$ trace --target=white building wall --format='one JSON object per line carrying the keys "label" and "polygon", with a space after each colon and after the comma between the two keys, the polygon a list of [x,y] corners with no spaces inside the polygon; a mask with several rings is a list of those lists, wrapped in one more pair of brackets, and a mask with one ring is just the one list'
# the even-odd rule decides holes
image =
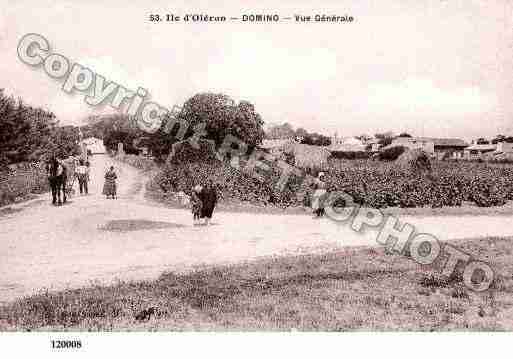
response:
{"label": "white building wall", "polygon": [[496,152],[509,153],[513,153],[513,143],[509,143],[501,142],[502,143],[498,143],[497,146]]}

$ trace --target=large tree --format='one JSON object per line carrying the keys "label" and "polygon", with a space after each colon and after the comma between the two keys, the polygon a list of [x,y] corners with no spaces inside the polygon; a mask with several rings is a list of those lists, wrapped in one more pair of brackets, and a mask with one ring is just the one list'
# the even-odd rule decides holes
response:
{"label": "large tree", "polygon": [[194,129],[197,125],[205,124],[206,138],[215,141],[216,145],[220,145],[227,135],[231,135],[246,143],[249,147],[253,147],[261,143],[264,136],[263,126],[264,122],[251,103],[247,101],[240,101],[238,104],[228,96],[223,94],[205,93],[200,93],[187,100],[178,116],[179,120],[185,120],[188,125],[190,130]]}
{"label": "large tree", "polygon": [[499,134],[491,141],[492,144],[496,144],[500,142],[513,143],[513,136],[507,136]]}
{"label": "large tree", "polygon": [[331,139],[328,137],[318,133],[308,133],[307,135],[303,137],[301,143],[309,145],[320,146],[329,146],[331,143]]}

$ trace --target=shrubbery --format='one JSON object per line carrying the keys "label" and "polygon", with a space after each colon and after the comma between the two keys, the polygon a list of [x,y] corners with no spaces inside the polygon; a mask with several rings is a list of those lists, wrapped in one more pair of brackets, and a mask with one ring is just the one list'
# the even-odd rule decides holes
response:
{"label": "shrubbery", "polygon": [[156,165],[152,159],[150,158],[137,155],[130,154],[126,154],[124,155],[118,156],[116,157],[117,159],[134,167],[144,171],[148,171],[156,168]]}
{"label": "shrubbery", "polygon": [[9,204],[15,202],[30,193],[41,193],[48,190],[48,182],[46,172],[41,165],[25,163],[17,165],[17,168],[13,170],[0,172],[0,206]]}
{"label": "shrubbery", "polygon": [[352,160],[357,159],[365,159],[369,158],[372,154],[372,152],[366,151],[357,151],[353,152],[339,151],[331,151],[331,158],[342,159]]}
{"label": "shrubbery", "polygon": [[384,161],[394,161],[399,158],[399,156],[403,154],[407,149],[406,147],[402,146],[394,146],[383,150],[378,154],[378,159]]}
{"label": "shrubbery", "polygon": [[[481,163],[449,162],[434,161],[430,174],[418,174],[401,170],[393,163],[359,160],[354,161],[330,160],[329,167],[325,172],[328,191],[344,191],[352,196],[356,203],[374,208],[395,207],[424,207],[461,206],[464,201],[472,202],[483,207],[502,205],[508,200],[513,200],[513,167],[504,165]],[[301,186],[301,178],[293,178],[283,191],[277,190],[275,186],[281,175],[280,170],[274,170],[266,174],[264,182],[260,182],[248,173],[233,168],[228,164],[217,161],[173,164],[167,165],[154,179],[154,185],[163,191],[188,191],[196,184],[212,179],[219,187],[222,198],[265,204],[276,204],[282,206],[297,206],[309,204],[306,198],[296,195],[308,193],[308,186]]]}

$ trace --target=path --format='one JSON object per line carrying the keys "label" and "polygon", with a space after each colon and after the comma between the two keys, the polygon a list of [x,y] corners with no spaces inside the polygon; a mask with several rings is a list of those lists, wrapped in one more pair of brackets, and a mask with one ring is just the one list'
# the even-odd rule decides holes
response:
{"label": "path", "polygon": [[[120,179],[119,200],[107,200],[100,194],[105,169],[112,163],[112,159],[100,155],[93,157],[91,194],[87,196],[74,195],[69,204],[59,207],[50,206],[49,200],[31,205],[19,212],[0,217],[0,302],[34,293],[44,288],[52,290],[88,285],[95,282],[105,284],[121,280],[155,279],[165,270],[186,270],[196,265],[220,263],[232,263],[264,256],[324,252],[346,246],[375,245],[376,232],[370,231],[363,235],[354,233],[345,225],[337,224],[327,219],[315,220],[307,216],[230,213],[216,213],[213,227],[192,227],[190,210],[171,209],[145,202],[133,189],[139,188],[142,178],[138,171],[123,164],[115,163]],[[453,217],[405,217],[401,219],[416,225],[418,229],[437,235],[442,240],[492,235],[501,236],[513,236],[513,218],[507,217],[469,216]]]}

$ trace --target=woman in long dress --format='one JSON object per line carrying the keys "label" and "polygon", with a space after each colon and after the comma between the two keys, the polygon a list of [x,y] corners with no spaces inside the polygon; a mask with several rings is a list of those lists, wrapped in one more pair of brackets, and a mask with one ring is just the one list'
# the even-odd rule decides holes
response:
{"label": "woman in long dress", "polygon": [[201,213],[200,217],[205,219],[205,225],[209,225],[216,205],[218,200],[218,196],[217,191],[213,183],[209,182],[207,186],[203,187],[199,195],[200,199],[202,203]]}
{"label": "woman in long dress", "polygon": [[324,173],[320,172],[314,184],[315,189],[313,194],[312,203],[312,209],[316,217],[322,217],[324,214],[324,199],[326,192],[326,183],[323,181],[324,177]]}
{"label": "woman in long dress", "polygon": [[193,225],[195,225],[199,224],[202,209],[203,205],[201,200],[200,198],[200,194],[202,190],[202,188],[200,185],[196,185],[192,190],[190,200],[193,217]]}
{"label": "woman in long dress", "polygon": [[114,166],[111,166],[109,170],[109,171],[106,172],[105,177],[105,181],[103,189],[103,194],[107,196],[106,197],[108,200],[110,196],[113,199],[115,199],[117,195],[117,187],[116,182],[117,176],[114,170]]}

